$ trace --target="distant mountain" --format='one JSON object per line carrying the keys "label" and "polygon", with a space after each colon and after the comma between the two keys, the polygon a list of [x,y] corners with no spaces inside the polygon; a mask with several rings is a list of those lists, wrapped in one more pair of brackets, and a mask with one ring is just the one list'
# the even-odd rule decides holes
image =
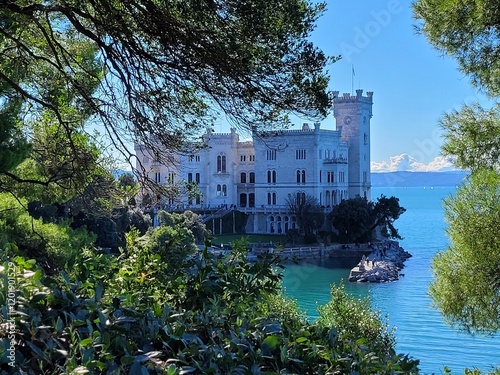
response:
{"label": "distant mountain", "polygon": [[398,172],[391,172],[371,173],[371,182],[373,187],[422,187],[445,186],[453,186],[460,185],[464,178],[468,177],[469,171],[430,172],[417,172],[402,171]]}

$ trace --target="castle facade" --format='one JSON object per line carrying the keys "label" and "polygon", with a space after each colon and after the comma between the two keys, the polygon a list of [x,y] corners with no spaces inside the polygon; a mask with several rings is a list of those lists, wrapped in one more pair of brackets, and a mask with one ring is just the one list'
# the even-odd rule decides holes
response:
{"label": "castle facade", "polygon": [[335,129],[322,129],[320,123],[304,124],[301,129],[262,133],[253,132],[251,141],[241,141],[235,129],[228,133],[207,133],[201,138],[206,147],[190,155],[178,155],[170,166],[152,162],[149,151],[139,145],[135,146],[136,155],[151,180],[162,183],[169,183],[182,181],[196,182],[201,195],[197,198],[186,198],[181,201],[167,200],[163,203],[166,209],[219,210],[223,211],[235,209],[249,214],[246,229],[246,233],[286,233],[287,229],[297,228],[295,217],[289,212],[287,199],[293,197],[300,199],[308,195],[315,197],[326,212],[344,199],[360,196],[370,199],[370,120],[372,116],[373,93],[369,92],[363,97],[363,90],[356,90],[356,95],[334,93],[333,105]]}

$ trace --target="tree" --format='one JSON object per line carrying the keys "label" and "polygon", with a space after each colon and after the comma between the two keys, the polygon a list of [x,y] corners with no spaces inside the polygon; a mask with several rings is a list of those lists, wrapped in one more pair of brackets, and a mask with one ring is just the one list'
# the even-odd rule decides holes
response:
{"label": "tree", "polygon": [[388,198],[382,194],[377,200],[373,208],[373,217],[372,219],[374,222],[370,229],[372,231],[376,229],[377,227],[381,229],[382,236],[390,238],[402,239],[398,231],[394,226],[394,222],[407,210],[399,205],[399,199],[393,196]]}
{"label": "tree", "polygon": [[[471,170],[471,175],[455,196],[445,200],[445,215],[449,225],[450,246],[433,260],[434,279],[430,291],[434,301],[448,322],[469,332],[493,333],[500,329],[500,284],[498,280],[498,267],[500,260],[498,237],[498,192],[500,188],[500,167],[499,163],[500,147],[500,120],[498,104],[489,110],[484,109],[477,103],[443,116],[440,123],[445,132],[445,142],[442,149],[444,154],[455,159],[458,167]],[[487,92],[495,101],[500,93],[500,43],[500,21],[497,3],[475,0],[466,2],[455,0],[443,2],[434,0],[418,0],[413,4],[415,17],[419,22],[418,28],[436,48],[457,59],[461,71],[469,76],[473,85]]]}
{"label": "tree", "polygon": [[498,4],[492,1],[474,0],[467,1],[457,0],[446,1],[434,0],[418,0],[413,3],[414,17],[418,21],[417,30],[425,35],[430,43],[439,50],[456,59],[462,72],[469,76],[473,85],[486,91],[493,96],[500,94],[500,46],[498,42],[500,35],[500,20],[498,8]]}
{"label": "tree", "polygon": [[199,215],[189,210],[185,211],[182,213],[171,213],[161,210],[158,213],[158,219],[161,226],[169,226],[173,227],[180,226],[186,228],[191,232],[195,242],[198,244],[204,243],[209,234]]}
{"label": "tree", "polygon": [[483,170],[472,175],[467,184],[460,187],[456,195],[448,197],[445,201],[445,214],[449,226],[447,231],[452,243],[447,250],[438,254],[433,261],[434,280],[429,288],[434,302],[450,324],[466,330],[471,333],[477,332],[488,333],[497,332],[500,328],[500,264],[499,260],[500,238],[497,231],[500,226],[500,175],[492,171]]}
{"label": "tree", "polygon": [[365,242],[371,241],[375,230],[379,228],[383,236],[389,238],[401,238],[397,230],[394,226],[394,222],[407,210],[399,205],[399,199],[395,197],[388,198],[382,194],[376,202],[372,202],[363,197],[359,197],[344,200],[333,208],[329,216],[333,227],[337,230],[339,241],[346,243]]}
{"label": "tree", "polygon": [[[90,176],[98,173],[99,147],[92,139],[92,134],[84,129],[85,123],[93,113],[84,97],[94,93],[98,85],[102,64],[95,64],[98,51],[93,45],[67,32],[59,20],[42,20],[42,14],[33,15],[31,24],[27,23],[28,15],[18,14],[5,8],[13,2],[3,2],[0,6],[1,17],[0,22],[0,109],[2,125],[1,138],[2,164],[0,168],[0,190],[19,195],[33,194],[46,200],[62,199],[63,194],[67,198],[84,188]],[[64,65],[64,72],[56,68],[58,59],[62,57],[60,64]],[[57,56],[57,49],[64,49],[68,56]],[[53,30],[44,27],[43,23],[53,23]],[[58,34],[58,40],[49,40],[51,30],[55,39]],[[39,19],[38,28],[34,25]]]}
{"label": "tree", "polygon": [[338,240],[344,243],[367,242],[372,239],[372,234],[370,229],[373,223],[373,216],[374,204],[363,197],[359,197],[344,200],[334,207],[330,213],[329,218],[333,226],[338,233]]}
{"label": "tree", "polygon": [[325,215],[316,198],[312,196],[298,194],[288,197],[286,201],[290,214],[294,215],[301,230],[303,231],[306,242],[316,242],[315,232],[321,228],[325,219]]}
{"label": "tree", "polygon": [[[135,141],[154,151],[155,159],[168,163],[168,156],[185,148],[191,140],[223,114],[231,122],[243,128],[277,126],[288,123],[288,114],[293,113],[313,118],[324,117],[328,106],[326,64],[336,59],[327,57],[307,39],[325,5],[303,0],[288,0],[277,2],[224,0],[220,1],[201,1],[195,0],[162,2],[146,0],[50,1],[24,0],[19,2],[5,1],[0,3],[1,18],[0,23],[0,85],[8,92],[22,100],[21,113],[31,112],[29,117],[17,116],[24,127],[43,117],[49,117],[55,139],[66,137],[68,146],[76,146],[75,140],[87,131],[67,117],[67,105],[72,104],[85,119],[92,115],[92,122],[102,125],[109,142],[129,161],[132,157],[126,142]],[[59,157],[58,165],[67,166],[76,157],[83,156],[80,148],[49,149]],[[82,167],[86,165],[85,157],[77,163]]]}

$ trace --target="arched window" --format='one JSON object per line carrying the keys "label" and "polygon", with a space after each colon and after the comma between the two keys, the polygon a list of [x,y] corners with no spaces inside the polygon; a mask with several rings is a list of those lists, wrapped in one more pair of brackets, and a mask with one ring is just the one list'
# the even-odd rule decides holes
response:
{"label": "arched window", "polygon": [[241,194],[240,195],[240,207],[246,207],[247,203],[247,194],[243,193]]}
{"label": "arched window", "polygon": [[217,156],[217,173],[226,173],[226,156],[222,153]]}
{"label": "arched window", "polygon": [[254,172],[250,172],[249,175],[249,182],[251,183],[255,183],[255,174]]}
{"label": "arched window", "polygon": [[301,183],[305,183],[306,181],[306,171],[304,170],[297,170],[296,173],[296,179],[298,184]]}
{"label": "arched window", "polygon": [[247,181],[246,177],[247,177],[246,173],[244,172],[243,171],[240,175],[241,183],[246,183]]}
{"label": "arched window", "polygon": [[305,192],[301,192],[299,191],[296,196],[297,198],[297,204],[299,204],[299,205],[305,202],[305,198],[306,196]]}
{"label": "arched window", "polygon": [[223,184],[224,185],[218,184],[217,187],[217,196],[227,196],[227,185]]}
{"label": "arched window", "polygon": [[290,217],[286,216],[284,218],[284,232],[286,233],[289,229],[289,218]]}
{"label": "arched window", "polygon": [[249,195],[248,202],[249,207],[255,207],[255,195],[254,193],[250,193]]}
{"label": "arched window", "polygon": [[274,216],[270,216],[269,219],[269,232],[271,233],[275,233],[275,227]]}
{"label": "arched window", "polygon": [[276,181],[277,175],[276,170],[268,170],[267,173],[267,182],[270,183],[276,183]]}
{"label": "arched window", "polygon": [[276,205],[277,199],[277,197],[275,192],[269,192],[268,191],[267,196],[268,205]]}

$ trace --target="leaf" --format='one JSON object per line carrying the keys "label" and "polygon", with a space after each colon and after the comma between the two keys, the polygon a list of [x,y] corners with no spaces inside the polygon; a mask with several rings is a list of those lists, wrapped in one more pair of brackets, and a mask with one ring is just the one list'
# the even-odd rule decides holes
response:
{"label": "leaf", "polygon": [[30,301],[30,304],[35,304],[45,299],[48,295],[47,293],[38,293],[34,295]]}
{"label": "leaf", "polygon": [[196,368],[191,366],[182,366],[180,371],[179,374],[181,375],[188,374],[192,373],[196,371]]}
{"label": "leaf", "polygon": [[167,374],[165,375],[177,375],[178,371],[176,370],[178,370],[176,365],[174,364],[170,364],[167,369]]}
{"label": "leaf", "polygon": [[131,375],[149,375],[149,373],[147,369],[138,362],[134,362],[131,366],[128,373]]}
{"label": "leaf", "polygon": [[83,366],[80,366],[76,368],[70,373],[73,374],[86,374],[90,372],[87,368]]}
{"label": "leaf", "polygon": [[64,326],[64,324],[61,318],[59,316],[57,319],[55,328],[57,332],[61,332]]}
{"label": "leaf", "polygon": [[47,360],[47,358],[41,349],[29,341],[26,341],[26,343],[30,348],[35,355],[35,357],[38,357],[39,359],[43,359]]}
{"label": "leaf", "polygon": [[80,342],[80,346],[86,346],[92,343],[93,342],[92,338],[88,337],[90,338],[87,338],[83,340]]}
{"label": "leaf", "polygon": [[280,340],[278,336],[274,335],[270,335],[263,341],[262,346],[263,355],[268,356],[272,354],[271,352],[277,348],[280,343]]}

